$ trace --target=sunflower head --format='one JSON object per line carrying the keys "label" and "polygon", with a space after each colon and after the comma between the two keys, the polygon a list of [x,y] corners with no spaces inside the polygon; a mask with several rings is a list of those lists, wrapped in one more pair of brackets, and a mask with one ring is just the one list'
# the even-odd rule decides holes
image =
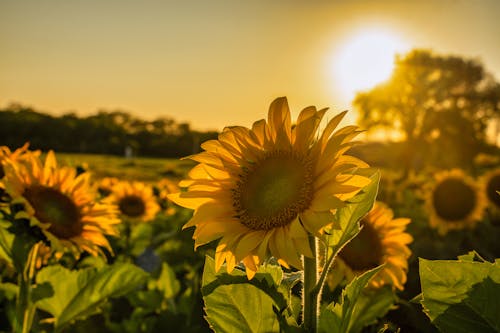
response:
{"label": "sunflower head", "polygon": [[4,178],[5,172],[4,165],[11,163],[21,163],[26,160],[28,156],[32,154],[39,155],[41,151],[30,151],[28,148],[30,143],[26,143],[21,147],[12,152],[7,146],[0,146],[0,180]]}
{"label": "sunflower head", "polygon": [[413,238],[405,230],[406,226],[410,221],[409,219],[401,218],[394,219],[392,210],[382,203],[376,202],[372,209],[360,222],[362,228],[358,235],[349,242],[340,252],[330,273],[329,280],[333,281],[335,276],[344,276],[349,280],[363,273],[380,265],[385,264],[383,268],[374,276],[370,282],[369,286],[376,288],[386,285],[390,285],[401,290],[406,280],[406,275],[408,268],[408,259],[411,254],[408,244],[412,242]]}
{"label": "sunflower head", "polygon": [[179,192],[179,187],[172,181],[166,178],[162,178],[154,187],[154,194],[158,197],[160,205],[163,210],[167,215],[171,215],[175,213],[175,209],[174,206],[168,197],[170,194]]}
{"label": "sunflower head", "polygon": [[92,189],[88,174],[76,175],[75,169],[67,167],[58,167],[54,153],[50,150],[43,164],[38,155],[32,154],[26,156],[22,163],[17,163],[10,161],[6,164],[4,183],[7,191],[13,200],[24,204],[27,210],[18,213],[19,217],[24,217],[30,219],[32,225],[38,225],[51,243],[51,247],[59,251],[71,250],[76,254],[85,251],[95,254],[102,253],[99,247],[103,247],[112,252],[105,235],[117,235],[115,225],[120,222],[116,217],[116,207],[103,203],[96,202],[95,193]]}
{"label": "sunflower head", "polygon": [[145,184],[141,182],[135,182],[121,181],[114,185],[112,194],[108,198],[109,201],[115,203],[118,207],[121,215],[131,220],[138,221],[149,221],[153,219],[160,209],[152,190],[151,186]]}
{"label": "sunflower head", "polygon": [[355,144],[351,140],[361,132],[354,125],[335,130],[346,113],[341,113],[328,122],[322,133],[318,133],[318,128],[327,109],[318,110],[313,106],[305,108],[299,115],[295,127],[291,123],[291,117],[286,98],[278,98],[271,104],[267,120],[259,120],[250,128],[237,126],[225,128],[216,140],[211,140],[201,144],[204,151],[189,158],[199,163],[188,173],[188,179],[180,182],[180,187],[186,187],[187,191],[168,195],[172,200],[182,206],[196,210],[192,218],[184,227],[196,226],[194,233],[195,247],[220,239],[215,256],[217,270],[226,262],[228,271],[232,271],[236,263],[242,261],[246,267],[248,277],[252,278],[260,264],[272,255],[284,266],[302,267],[300,255],[312,256],[308,238],[310,234],[321,237],[325,228],[333,223],[335,210],[344,205],[344,200],[349,199],[370,182],[368,178],[352,173],[357,168],[368,167],[364,162],[344,154]]}
{"label": "sunflower head", "polygon": [[468,176],[462,171],[458,169],[454,169],[436,174],[436,181],[430,189],[426,201],[426,205],[430,214],[429,219],[430,226],[437,229],[440,234],[445,234],[450,230],[455,230],[467,228],[473,228],[477,222],[481,220],[486,203],[485,195],[480,191],[480,187]]}
{"label": "sunflower head", "polygon": [[102,197],[106,197],[110,195],[113,191],[113,187],[117,184],[119,183],[119,179],[115,177],[104,177],[99,181],[97,185],[97,189],[99,193]]}
{"label": "sunflower head", "polygon": [[500,168],[492,170],[484,175],[481,180],[482,185],[483,187],[483,191],[486,195],[488,202],[490,206],[496,208],[494,209],[500,210],[500,196],[497,191],[500,191]]}

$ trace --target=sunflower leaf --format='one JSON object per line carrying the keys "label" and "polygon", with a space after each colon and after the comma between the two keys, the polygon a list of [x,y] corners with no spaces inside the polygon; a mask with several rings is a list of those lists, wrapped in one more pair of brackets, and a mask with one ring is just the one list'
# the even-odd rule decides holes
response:
{"label": "sunflower leaf", "polygon": [[[362,297],[363,290],[373,276],[383,268],[383,266],[379,266],[370,270],[355,278],[345,288],[342,292],[341,301],[338,303],[333,302],[323,309],[320,315],[319,332],[336,332],[340,333],[357,332],[352,329],[360,329],[366,325],[370,324],[376,318],[383,315],[387,310],[388,298],[387,294],[381,294],[380,300],[376,301],[367,299]],[[366,307],[374,306],[373,313],[363,313],[367,308]],[[393,301],[392,295],[389,301]]]}
{"label": "sunflower leaf", "polygon": [[202,293],[205,305],[206,318],[212,329],[216,332],[274,332],[280,329],[279,316],[287,307],[288,303],[283,294],[278,291],[278,285],[268,283],[275,281],[276,272],[273,266],[268,273],[266,267],[262,268],[250,282],[245,273],[238,269],[234,269],[232,273],[226,273],[224,265],[220,272],[216,273],[214,260],[207,256],[205,263],[202,284]]}
{"label": "sunflower leaf", "polygon": [[37,274],[37,284],[42,285],[48,283],[52,286],[53,292],[51,296],[40,299],[36,304],[38,308],[48,312],[55,317],[55,327],[57,332],[73,321],[78,319],[82,319],[98,311],[98,306],[102,304],[107,298],[120,296],[129,292],[145,281],[147,274],[143,271],[135,266],[130,264],[115,264],[103,268],[99,270],[91,268],[74,271],[69,270],[61,266],[50,266],[43,269]]}
{"label": "sunflower leaf", "polygon": [[338,209],[336,215],[336,219],[340,226],[340,230],[332,230],[332,234],[326,237],[328,245],[336,250],[340,249],[348,242],[358,234],[360,230],[359,222],[372,208],[378,191],[378,187],[380,179],[380,172],[377,171],[369,176],[371,183],[365,187],[362,191],[348,201],[345,207]]}
{"label": "sunflower leaf", "polygon": [[500,279],[500,264],[496,263],[467,261],[437,260],[433,261],[420,259],[419,266],[423,297],[421,302],[426,313],[434,324],[443,332],[452,332],[456,333],[467,332],[500,332],[500,326]]}

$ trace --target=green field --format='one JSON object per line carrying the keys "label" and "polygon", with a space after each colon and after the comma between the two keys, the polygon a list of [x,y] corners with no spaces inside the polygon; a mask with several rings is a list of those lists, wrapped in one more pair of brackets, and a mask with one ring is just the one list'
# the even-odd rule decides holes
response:
{"label": "green field", "polygon": [[81,166],[93,173],[95,178],[114,177],[125,180],[134,180],[148,182],[156,181],[162,178],[178,179],[183,177],[194,164],[192,161],[188,160],[161,158],[133,157],[128,159],[124,157],[107,155],[83,154],[77,154],[57,153],[57,159],[62,164],[74,167]]}

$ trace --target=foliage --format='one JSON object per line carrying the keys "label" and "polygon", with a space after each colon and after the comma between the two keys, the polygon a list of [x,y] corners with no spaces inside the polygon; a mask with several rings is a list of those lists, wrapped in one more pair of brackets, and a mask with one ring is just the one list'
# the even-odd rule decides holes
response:
{"label": "foliage", "polygon": [[[491,119],[500,117],[500,86],[478,61],[454,56],[437,55],[425,50],[415,50],[396,59],[394,71],[390,79],[369,91],[360,93],[355,97],[354,103],[360,115],[359,120],[362,126],[369,130],[383,128],[401,132],[407,144],[404,159],[408,167],[414,167],[422,163],[442,161],[441,167],[448,167],[468,164],[486,141],[486,128]],[[447,152],[447,159],[443,159],[441,153],[445,148]],[[429,158],[429,154],[433,155],[437,158]]]}
{"label": "foliage", "polygon": [[68,113],[58,117],[43,113],[21,105],[14,104],[0,110],[0,142],[12,148],[20,147],[28,140],[31,144],[31,149],[41,149],[46,151],[52,149],[61,152],[95,153],[102,154],[123,155],[126,147],[130,147],[134,153],[143,156],[182,157],[197,152],[200,143],[216,137],[217,133],[213,131],[202,132],[192,130],[188,123],[177,123],[173,119],[164,117],[155,119],[151,121],[141,119],[123,111],[106,111],[102,110],[92,115],[80,117],[73,113]]}
{"label": "foliage", "polygon": [[460,257],[458,261],[445,260],[435,261],[420,259],[420,275],[422,286],[422,303],[426,313],[437,327],[443,332],[500,332],[500,326],[500,300],[500,261],[498,260],[494,263],[473,261],[473,255]]}

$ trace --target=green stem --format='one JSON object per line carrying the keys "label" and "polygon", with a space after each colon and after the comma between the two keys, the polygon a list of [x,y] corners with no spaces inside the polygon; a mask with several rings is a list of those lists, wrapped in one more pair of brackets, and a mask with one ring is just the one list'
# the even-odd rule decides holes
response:
{"label": "green stem", "polygon": [[315,237],[310,235],[309,238],[309,242],[314,255],[313,258],[303,257],[304,264],[303,299],[303,324],[306,331],[314,333],[317,332],[319,312],[319,293],[315,291],[318,279],[318,264],[317,241]]}
{"label": "green stem", "polygon": [[[340,247],[335,247],[331,249],[331,253],[326,262],[322,270],[322,272],[319,278],[317,283],[314,287],[312,291],[314,293],[321,295],[327,276],[330,269],[337,255],[340,250]],[[328,254],[329,251],[324,251]]]}
{"label": "green stem", "polygon": [[18,276],[19,284],[19,288],[16,307],[16,319],[14,323],[13,331],[16,333],[27,333],[30,331],[32,324],[35,308],[31,301],[31,283],[34,278],[36,270],[36,261],[38,254],[40,243],[36,243],[31,249],[23,272]]}

